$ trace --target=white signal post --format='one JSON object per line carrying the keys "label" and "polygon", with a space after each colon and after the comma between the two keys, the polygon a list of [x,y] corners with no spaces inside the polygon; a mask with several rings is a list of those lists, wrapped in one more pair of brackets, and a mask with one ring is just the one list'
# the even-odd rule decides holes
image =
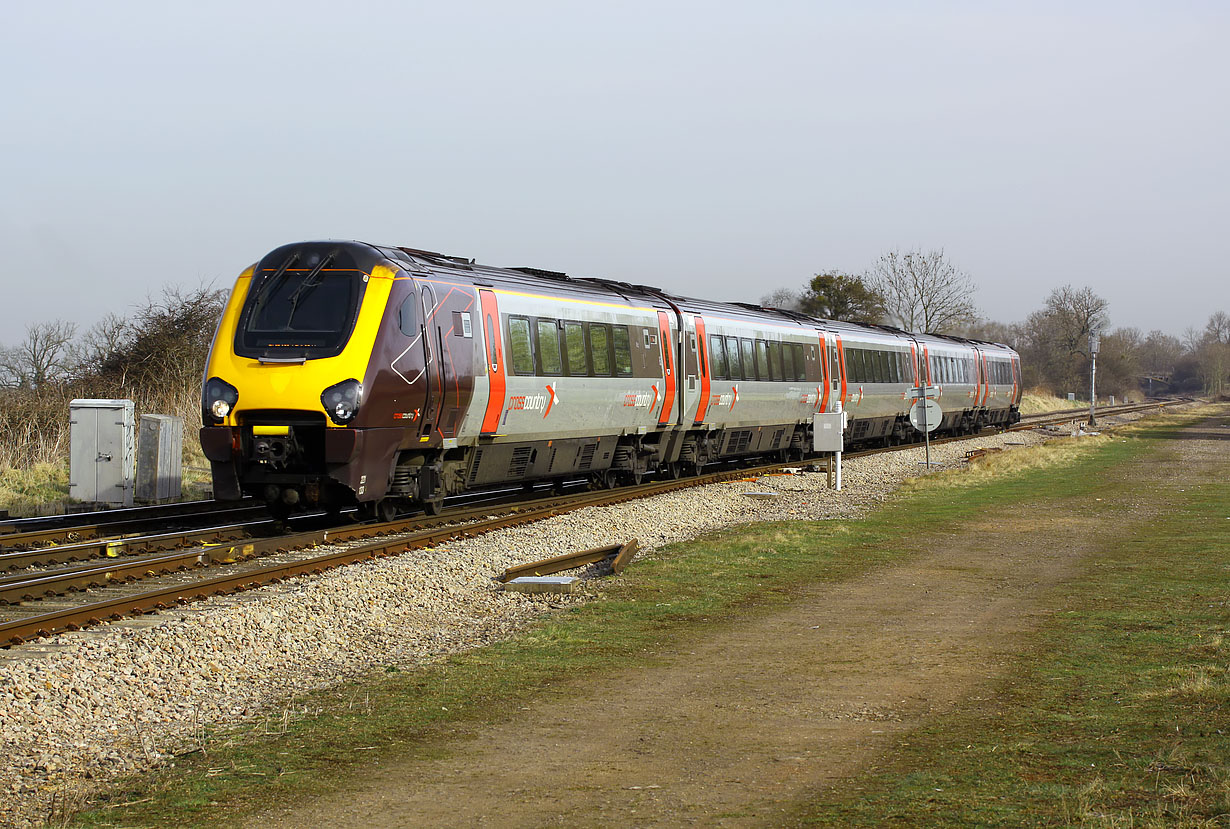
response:
{"label": "white signal post", "polygon": [[1090,404],[1089,425],[1092,429],[1096,424],[1095,420],[1096,398],[1096,359],[1100,345],[1100,339],[1097,332],[1090,333],[1089,343],[1091,362],[1091,397]]}

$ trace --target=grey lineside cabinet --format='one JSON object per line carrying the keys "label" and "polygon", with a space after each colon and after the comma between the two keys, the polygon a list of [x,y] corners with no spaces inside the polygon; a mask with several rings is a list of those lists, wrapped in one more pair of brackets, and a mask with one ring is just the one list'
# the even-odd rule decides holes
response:
{"label": "grey lineside cabinet", "polygon": [[132,400],[100,399],[75,399],[70,402],[70,497],[83,502],[114,506],[132,506],[134,499],[135,409]]}
{"label": "grey lineside cabinet", "polygon": [[143,502],[162,502],[177,499],[181,496],[182,478],[183,419],[175,416],[151,414],[143,414],[140,418],[140,424],[137,447],[136,500]]}

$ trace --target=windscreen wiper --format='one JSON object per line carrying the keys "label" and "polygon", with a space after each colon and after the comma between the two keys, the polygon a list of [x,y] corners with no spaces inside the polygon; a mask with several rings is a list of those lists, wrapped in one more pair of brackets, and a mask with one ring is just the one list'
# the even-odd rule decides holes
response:
{"label": "windscreen wiper", "polygon": [[251,324],[256,325],[261,313],[269,298],[275,294],[290,266],[296,262],[300,253],[296,251],[291,254],[282,264],[273,275],[264,282],[253,306],[251,316]]}
{"label": "windscreen wiper", "polygon": [[320,276],[321,271],[333,260],[338,251],[332,251],[321,259],[321,260],[296,288],[289,298],[290,306],[290,311],[288,315],[285,330],[292,330],[290,327],[293,321],[297,306],[301,300],[311,293],[323,280]]}

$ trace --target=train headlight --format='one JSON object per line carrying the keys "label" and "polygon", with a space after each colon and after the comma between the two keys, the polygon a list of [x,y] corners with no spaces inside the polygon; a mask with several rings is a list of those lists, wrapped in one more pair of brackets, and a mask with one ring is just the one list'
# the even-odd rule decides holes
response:
{"label": "train headlight", "polygon": [[321,396],[321,402],[330,419],[336,424],[343,425],[353,420],[356,414],[362,399],[363,388],[361,383],[354,379],[348,379],[326,389]]}
{"label": "train headlight", "polygon": [[238,401],[238,392],[236,388],[217,377],[211,377],[206,382],[203,389],[202,406],[202,413],[203,421],[207,424],[219,424],[231,413]]}

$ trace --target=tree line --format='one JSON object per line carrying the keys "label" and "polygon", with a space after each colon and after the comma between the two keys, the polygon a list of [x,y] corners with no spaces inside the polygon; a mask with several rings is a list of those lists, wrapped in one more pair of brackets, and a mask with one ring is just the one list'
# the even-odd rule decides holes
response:
{"label": "tree line", "polygon": [[761,298],[763,306],[807,313],[818,317],[871,325],[887,325],[915,333],[943,334],[1006,343],[1021,353],[1025,386],[1060,395],[1071,392],[1087,399],[1091,361],[1090,334],[1099,334],[1098,392],[1122,397],[1164,393],[1201,393],[1217,397],[1230,393],[1230,316],[1221,310],[1212,313],[1203,329],[1189,328],[1181,339],[1157,330],[1146,333],[1132,327],[1110,328],[1109,303],[1088,287],[1063,286],[1052,290],[1042,306],[1020,322],[1004,323],[982,319],[971,298],[977,289],[972,277],[949,261],[943,249],[886,252],[861,275],[832,270],[817,274],[800,289],[782,288]]}
{"label": "tree line", "polygon": [[60,321],[30,323],[23,341],[15,346],[0,348],[0,439],[0,467],[25,468],[40,463],[61,463],[68,457],[68,403],[75,398],[125,398],[134,400],[138,412],[171,414],[183,417],[188,431],[199,422],[200,383],[211,339],[226,298],[226,292],[205,287],[190,290],[171,287],[134,309],[128,317],[110,314],[81,334],[73,324]]}

